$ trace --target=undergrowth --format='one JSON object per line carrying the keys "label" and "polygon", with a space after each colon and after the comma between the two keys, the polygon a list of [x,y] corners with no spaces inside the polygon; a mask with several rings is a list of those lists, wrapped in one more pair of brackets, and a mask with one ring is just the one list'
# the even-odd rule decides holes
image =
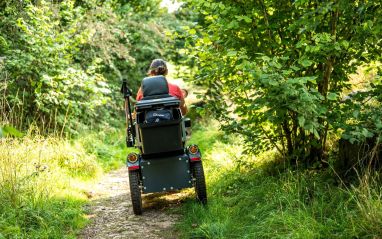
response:
{"label": "undergrowth", "polygon": [[126,155],[128,150],[135,150],[130,148],[127,150],[126,145],[125,137],[126,133],[122,130],[114,128],[106,128],[97,132],[85,133],[79,134],[82,135],[75,140],[79,142],[84,146],[87,153],[96,156],[98,162],[104,170],[104,171],[108,171],[119,168],[125,164]]}
{"label": "undergrowth", "polygon": [[318,171],[312,170],[298,171],[289,169],[278,162],[275,168],[277,155],[271,151],[257,157],[252,157],[239,153],[242,151],[240,139],[233,136],[227,137],[210,124],[206,126],[200,126],[191,141],[200,145],[202,149],[209,196],[208,206],[204,207],[195,203],[194,199],[189,199],[179,210],[183,217],[176,227],[184,238],[382,238],[382,194],[381,185],[372,177],[363,177],[353,185],[343,185],[331,169]]}
{"label": "undergrowth", "polygon": [[87,221],[84,212],[83,206],[88,200],[88,189],[92,187],[97,179],[103,172],[119,167],[123,164],[126,153],[124,145],[123,133],[113,129],[106,129],[99,133],[81,134],[78,138],[70,140],[54,137],[42,137],[29,134],[21,138],[0,138],[0,238],[75,238],[80,228],[84,227]]}

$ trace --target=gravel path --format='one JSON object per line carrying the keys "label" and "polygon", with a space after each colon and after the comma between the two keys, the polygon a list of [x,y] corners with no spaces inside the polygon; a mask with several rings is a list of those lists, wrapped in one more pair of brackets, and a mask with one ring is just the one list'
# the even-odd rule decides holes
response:
{"label": "gravel path", "polygon": [[187,195],[183,192],[171,194],[149,194],[143,196],[143,215],[139,216],[135,216],[132,209],[129,189],[128,174],[127,168],[123,168],[112,172],[104,176],[99,183],[89,194],[91,202],[88,206],[88,216],[92,222],[88,225],[78,237],[83,239],[92,238],[106,239],[109,238],[117,239],[122,238],[147,238],[154,239],[163,238],[170,239],[179,237],[174,233],[173,226],[178,218],[177,215],[165,213],[165,209],[171,207],[176,207],[181,201]]}

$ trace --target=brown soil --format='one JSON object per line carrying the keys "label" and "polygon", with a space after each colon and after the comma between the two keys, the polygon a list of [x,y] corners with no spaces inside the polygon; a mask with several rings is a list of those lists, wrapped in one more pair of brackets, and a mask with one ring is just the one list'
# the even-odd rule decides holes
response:
{"label": "brown soil", "polygon": [[104,176],[93,190],[87,194],[92,199],[87,209],[88,213],[87,217],[92,221],[87,226],[78,237],[83,239],[94,238],[104,239],[111,238],[115,239],[120,238],[148,238],[153,239],[164,238],[168,239],[175,238],[180,238],[176,234],[173,228],[174,224],[179,216],[173,213],[169,214],[167,209],[171,207],[176,207],[187,194],[183,192],[168,194],[153,194],[143,195],[143,215],[137,217],[133,213],[129,189],[128,172],[127,168],[123,168],[112,172]]}

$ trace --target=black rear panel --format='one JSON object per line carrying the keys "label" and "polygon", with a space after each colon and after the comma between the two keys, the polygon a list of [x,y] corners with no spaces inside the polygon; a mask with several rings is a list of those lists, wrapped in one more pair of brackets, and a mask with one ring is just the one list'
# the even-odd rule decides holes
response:
{"label": "black rear panel", "polygon": [[176,120],[164,121],[156,123],[145,123],[139,124],[139,130],[140,136],[142,143],[142,154],[146,155],[178,151],[183,150],[182,133],[182,128],[181,119],[174,119]]}
{"label": "black rear panel", "polygon": [[168,191],[192,187],[191,175],[189,163],[189,157],[185,154],[181,154],[181,155],[170,157],[151,159],[153,160],[141,160],[141,169],[143,184],[143,193],[159,192]]}

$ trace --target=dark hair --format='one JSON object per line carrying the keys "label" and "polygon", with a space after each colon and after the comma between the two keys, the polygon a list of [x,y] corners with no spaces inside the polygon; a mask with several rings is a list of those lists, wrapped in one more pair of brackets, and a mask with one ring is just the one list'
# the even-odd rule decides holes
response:
{"label": "dark hair", "polygon": [[154,59],[150,65],[150,68],[148,74],[151,75],[166,75],[168,72],[167,66],[165,61],[162,59]]}

